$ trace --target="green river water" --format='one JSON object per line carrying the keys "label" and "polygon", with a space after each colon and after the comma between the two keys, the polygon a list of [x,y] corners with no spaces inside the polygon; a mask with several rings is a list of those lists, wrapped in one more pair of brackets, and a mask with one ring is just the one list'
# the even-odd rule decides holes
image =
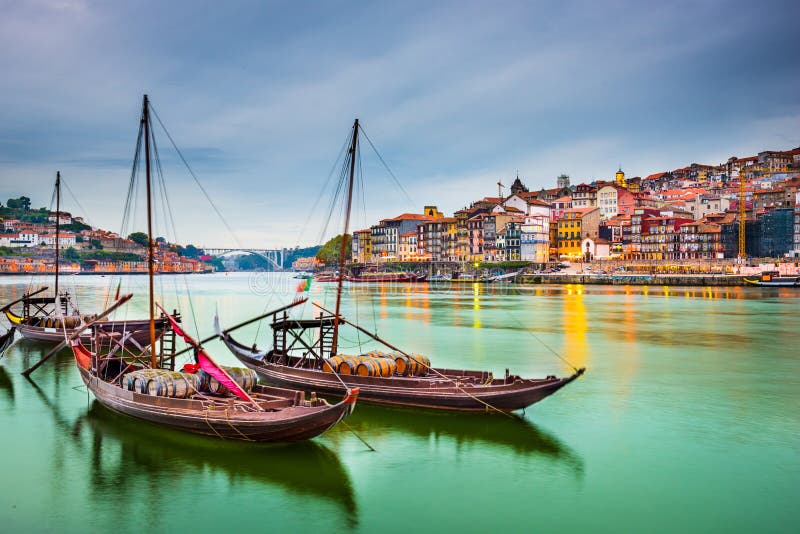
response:
{"label": "green river water", "polygon": [[[532,532],[536,531],[675,532],[796,532],[800,527],[796,510],[800,492],[800,291],[751,288],[689,288],[589,286],[475,287],[377,286],[359,285],[343,295],[343,314],[398,345],[430,357],[435,365],[534,376],[571,372],[545,345],[587,371],[584,377],[514,419],[496,415],[464,415],[358,405],[348,424],[378,451],[373,453],[341,425],[309,442],[285,445],[234,443],[182,434],[118,416],[97,405],[83,386],[68,350],[44,366],[28,382],[18,372],[47,352],[48,346],[19,339],[0,361],[0,532],[228,532],[254,528],[258,531],[365,532]],[[208,335],[216,307],[225,326],[292,300],[297,281],[284,274],[242,274],[158,277],[159,301],[182,310],[189,333]],[[112,278],[76,276],[62,282],[85,312],[100,311]],[[138,292],[123,314],[144,317],[146,277],[129,277],[122,285]],[[29,279],[0,278],[0,303],[20,295]],[[267,345],[268,325],[241,330],[240,340]],[[357,352],[360,340],[353,330],[342,330],[342,352]],[[313,284],[309,297],[332,306],[332,288]],[[234,365],[235,359],[217,342],[207,346],[220,362]]]}

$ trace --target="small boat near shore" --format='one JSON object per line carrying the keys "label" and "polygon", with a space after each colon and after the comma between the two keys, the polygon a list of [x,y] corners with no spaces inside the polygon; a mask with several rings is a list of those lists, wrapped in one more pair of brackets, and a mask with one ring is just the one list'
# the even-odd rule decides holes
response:
{"label": "small boat near shore", "polygon": [[800,276],[783,276],[777,271],[766,271],[761,273],[761,276],[757,279],[744,278],[744,280],[748,285],[767,287],[796,287],[800,288]]}

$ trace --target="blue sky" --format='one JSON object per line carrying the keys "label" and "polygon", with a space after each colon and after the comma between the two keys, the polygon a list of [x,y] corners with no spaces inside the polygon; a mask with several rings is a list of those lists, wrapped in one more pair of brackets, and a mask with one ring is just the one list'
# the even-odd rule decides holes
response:
{"label": "blue sky", "polygon": [[94,224],[119,230],[143,92],[147,92],[179,146],[233,228],[234,239],[169,152],[165,137],[160,142],[177,228],[177,239],[201,245],[296,246],[318,240],[326,201],[309,213],[356,115],[410,195],[411,203],[365,150],[364,154],[365,195],[354,215],[357,227],[432,203],[451,213],[475,198],[496,194],[498,178],[509,184],[517,170],[530,189],[554,185],[557,174],[568,173],[574,182],[611,178],[619,163],[633,177],[698,162],[716,164],[733,155],[751,155],[765,148],[786,149],[800,145],[800,35],[798,2],[315,2],[95,2],[75,0],[0,1],[0,99],[0,200],[28,193],[36,206],[48,204],[55,171],[60,169]]}

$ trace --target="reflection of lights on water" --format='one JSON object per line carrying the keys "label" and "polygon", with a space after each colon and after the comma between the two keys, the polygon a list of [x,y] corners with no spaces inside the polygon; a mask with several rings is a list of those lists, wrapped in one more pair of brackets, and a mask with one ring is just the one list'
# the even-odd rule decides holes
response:
{"label": "reflection of lights on water", "polygon": [[669,286],[664,286],[662,287],[664,296],[667,297],[670,295],[669,290]]}

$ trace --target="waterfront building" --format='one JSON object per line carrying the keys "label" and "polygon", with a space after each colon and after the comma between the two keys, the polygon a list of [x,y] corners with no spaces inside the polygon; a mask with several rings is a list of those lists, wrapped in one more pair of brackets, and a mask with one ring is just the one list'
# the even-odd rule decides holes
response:
{"label": "waterfront building", "polygon": [[455,255],[455,261],[465,261],[469,259],[469,239],[468,220],[470,217],[470,212],[466,209],[455,211],[454,216],[456,220],[456,232]]}
{"label": "waterfront building", "polygon": [[693,222],[692,217],[677,216],[669,212],[662,212],[661,216],[642,219],[641,248],[641,254],[644,259],[653,260],[680,259],[680,225]]}
{"label": "waterfront building", "polygon": [[600,210],[596,208],[575,208],[566,210],[561,218],[557,220],[558,242],[557,254],[559,258],[577,259],[583,256],[582,241],[585,237],[599,238]]}
{"label": "waterfront building", "polygon": [[484,258],[483,253],[484,236],[483,231],[483,221],[486,214],[484,213],[480,213],[468,219],[469,245],[469,261],[482,262]]}
{"label": "waterfront building", "polygon": [[793,246],[792,255],[795,257],[800,257],[800,191],[796,195],[794,211],[794,229]]}
{"label": "waterfront building", "polygon": [[659,210],[651,208],[636,208],[630,218],[630,245],[627,257],[630,259],[643,259],[644,257],[642,250],[642,235],[645,221],[659,216]]}
{"label": "waterfront building", "polygon": [[551,209],[548,203],[536,200],[532,200],[528,207],[528,211],[520,228],[520,259],[523,261],[529,261],[537,263],[545,263],[549,260],[550,252],[550,213]]}
{"label": "waterfront building", "polygon": [[[502,231],[504,239],[503,239],[504,261],[517,261],[521,260],[521,232],[522,224],[521,219],[515,219],[508,222]],[[498,241],[498,249],[499,247],[499,239]]]}
{"label": "waterfront building", "polygon": [[363,264],[372,262],[372,236],[371,229],[362,229],[353,233],[352,246],[352,259],[354,262]]}
{"label": "waterfront building", "polygon": [[680,227],[680,259],[719,259],[724,258],[724,247],[721,238],[721,225],[710,221],[705,218],[701,220],[683,224]]}
{"label": "waterfront building", "polygon": [[21,221],[20,221],[16,219],[7,219],[3,221],[4,229],[7,232],[12,232],[17,230],[17,225],[19,225]]}
{"label": "waterfront building", "polygon": [[399,235],[399,245],[398,249],[399,261],[404,262],[409,262],[418,261],[417,242],[417,231],[410,231]]}
{"label": "waterfront building", "polygon": [[606,239],[599,237],[585,237],[581,243],[581,250],[583,251],[582,260],[587,262],[596,259],[605,259],[611,257],[611,253],[610,242]]}
{"label": "waterfront building", "polygon": [[766,211],[760,218],[760,232],[759,257],[779,258],[789,253],[793,249],[794,233],[794,220],[795,208],[779,208]]}

